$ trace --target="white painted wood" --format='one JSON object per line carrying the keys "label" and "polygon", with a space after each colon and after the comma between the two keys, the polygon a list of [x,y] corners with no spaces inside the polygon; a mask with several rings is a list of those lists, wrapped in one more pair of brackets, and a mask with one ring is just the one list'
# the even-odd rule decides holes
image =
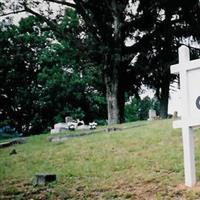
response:
{"label": "white painted wood", "polygon": [[200,89],[199,91],[200,81],[200,59],[190,61],[190,55],[189,48],[185,46],[181,46],[179,49],[179,64],[173,65],[171,67],[171,73],[180,74],[181,103],[182,107],[181,116],[181,120],[173,121],[173,128],[182,128],[183,147],[184,153],[184,161],[185,183],[186,185],[191,187],[195,185],[196,183],[195,161],[194,146],[194,138],[193,127],[200,126],[200,109],[198,109],[196,103],[197,99],[200,95]]}
{"label": "white painted wood", "polygon": [[180,62],[179,64],[175,64],[171,66],[171,72],[172,74],[176,74],[180,73],[181,70],[185,70],[188,71],[200,68],[200,59],[196,59],[198,60],[193,60],[189,62],[187,61],[185,61],[185,64],[184,62],[181,68],[180,67]]}
{"label": "white painted wood", "polygon": [[185,62],[189,62],[190,58],[190,54],[189,49],[187,46],[183,45],[181,47],[180,46],[178,51],[179,55],[178,53],[179,59],[179,64],[185,64]]}
{"label": "white painted wood", "polygon": [[174,121],[173,122],[173,127],[174,129],[178,128],[182,128],[182,120],[176,120]]}
{"label": "white painted wood", "polygon": [[184,159],[184,167],[185,181],[185,185],[191,187],[195,185],[196,183],[195,163],[194,144],[193,130],[192,127],[190,127],[186,126],[182,128],[183,141]]}
{"label": "white painted wood", "polygon": [[[189,101],[188,108],[188,119],[190,119],[190,121],[196,121],[196,119],[198,119],[200,123],[200,109],[197,108],[196,103],[197,98],[200,96],[200,68],[197,68],[189,71],[187,71],[187,77],[188,81],[187,86],[188,94],[188,103]],[[199,65],[200,67],[200,62]]]}
{"label": "white painted wood", "polygon": [[176,65],[172,65],[170,68],[171,73],[174,74],[178,74],[180,71],[179,66],[180,68],[180,64],[174,64]]}
{"label": "white painted wood", "polygon": [[190,70],[199,69],[200,67],[200,59],[196,59],[198,60],[194,60],[190,61],[186,67],[187,72],[188,71]]}
{"label": "white painted wood", "polygon": [[188,120],[188,126],[193,127],[200,127],[200,124],[198,119],[194,120]]}
{"label": "white painted wood", "polygon": [[196,119],[196,121],[194,120],[189,120],[186,122],[181,121],[183,120],[177,120],[173,121],[173,127],[174,129],[181,128],[184,126],[182,125],[187,125],[188,127],[199,128],[200,128],[200,125],[199,120]]}

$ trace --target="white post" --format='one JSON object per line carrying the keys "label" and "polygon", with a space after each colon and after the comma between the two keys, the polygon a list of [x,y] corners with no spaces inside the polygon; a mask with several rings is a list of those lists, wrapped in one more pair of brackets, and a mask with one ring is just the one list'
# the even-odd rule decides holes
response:
{"label": "white post", "polygon": [[179,62],[180,64],[184,64],[185,62],[189,62],[190,58],[190,55],[189,48],[183,45],[181,47],[180,46],[178,50],[179,56]]}
{"label": "white post", "polygon": [[194,186],[196,182],[196,178],[194,152],[194,142],[193,129],[187,124],[189,112],[188,107],[189,107],[188,92],[188,80],[186,68],[187,65],[190,60],[190,55],[189,48],[185,46],[181,46],[179,49],[179,64],[181,65],[180,80],[181,89],[182,95],[182,105],[186,105],[182,107],[182,115],[181,113],[183,125],[182,130],[183,143],[184,159],[184,163],[185,181],[185,185],[190,187]]}
{"label": "white post", "polygon": [[194,150],[194,144],[193,129],[190,127],[185,126],[185,127],[182,128],[183,145],[184,155],[184,167],[185,181],[185,185],[191,187],[195,185],[196,183],[195,161]]}
{"label": "white post", "polygon": [[175,128],[182,128],[183,147],[184,155],[184,165],[185,181],[185,185],[191,187],[196,184],[195,155],[194,138],[193,127],[200,126],[200,113],[198,105],[198,99],[200,95],[198,86],[200,85],[200,59],[190,61],[190,55],[189,48],[185,46],[181,46],[179,49],[179,63],[171,66],[171,73],[176,74],[180,73],[181,100],[182,110],[181,117],[182,119],[178,121],[174,121],[173,126]]}

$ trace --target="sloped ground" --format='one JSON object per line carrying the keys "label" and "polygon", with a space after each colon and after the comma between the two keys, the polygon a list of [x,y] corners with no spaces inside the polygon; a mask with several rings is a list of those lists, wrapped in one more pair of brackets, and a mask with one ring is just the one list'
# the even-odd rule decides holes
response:
{"label": "sloped ground", "polygon": [[[49,135],[44,135],[29,137],[26,143],[12,147],[0,149],[0,199],[99,199],[182,199],[200,199],[200,186],[198,185],[191,189],[184,187],[183,160],[181,130],[174,130],[171,128],[172,120],[160,120],[151,122],[140,122],[120,125],[119,128],[130,128],[110,133],[104,132],[87,136],[74,138],[65,141],[61,143],[53,143],[48,141]],[[57,173],[57,181],[46,186],[32,186],[32,179],[36,173],[46,173]],[[197,179],[200,180],[200,131],[196,129],[195,133],[196,157]],[[17,154],[13,155],[8,155],[15,147]]]}

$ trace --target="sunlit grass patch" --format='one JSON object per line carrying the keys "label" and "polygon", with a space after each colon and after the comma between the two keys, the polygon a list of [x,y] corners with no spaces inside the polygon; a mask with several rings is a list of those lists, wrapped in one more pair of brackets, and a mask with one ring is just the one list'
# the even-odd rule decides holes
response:
{"label": "sunlit grass patch", "polygon": [[[19,145],[12,147],[0,149],[0,198],[9,197],[13,195],[22,199],[26,199],[33,196],[44,195],[43,199],[118,199],[139,199],[144,198],[162,199],[165,195],[169,199],[177,198],[188,199],[200,198],[200,193],[177,189],[178,184],[184,183],[182,145],[181,130],[172,130],[172,120],[160,120],[150,122],[146,121],[119,125],[115,126],[122,129],[112,132],[103,131],[100,133],[82,137],[72,138],[60,143],[49,142],[48,138],[50,134],[29,137],[25,144]],[[55,173],[58,181],[43,188],[35,187],[31,184],[32,179],[36,173]],[[199,149],[200,139],[199,130],[195,130],[196,156],[197,178],[200,179],[200,147]],[[10,156],[9,153],[14,147],[18,154]]]}

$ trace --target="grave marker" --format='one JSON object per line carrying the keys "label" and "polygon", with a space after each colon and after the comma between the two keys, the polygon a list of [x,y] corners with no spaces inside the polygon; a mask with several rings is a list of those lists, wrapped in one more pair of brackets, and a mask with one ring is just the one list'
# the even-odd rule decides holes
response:
{"label": "grave marker", "polygon": [[154,109],[150,109],[149,112],[149,116],[148,120],[155,120],[157,116],[156,113],[156,111]]}
{"label": "grave marker", "polygon": [[189,48],[185,46],[181,46],[179,49],[179,64],[173,65],[171,67],[171,73],[178,74],[179,72],[180,78],[181,100],[182,109],[181,116],[181,120],[173,121],[173,128],[182,128],[183,147],[184,155],[184,165],[185,181],[185,185],[191,187],[195,185],[196,183],[195,161],[194,148],[194,143],[193,126],[200,126],[200,88],[199,90],[200,82],[200,59],[190,61],[190,55]]}

